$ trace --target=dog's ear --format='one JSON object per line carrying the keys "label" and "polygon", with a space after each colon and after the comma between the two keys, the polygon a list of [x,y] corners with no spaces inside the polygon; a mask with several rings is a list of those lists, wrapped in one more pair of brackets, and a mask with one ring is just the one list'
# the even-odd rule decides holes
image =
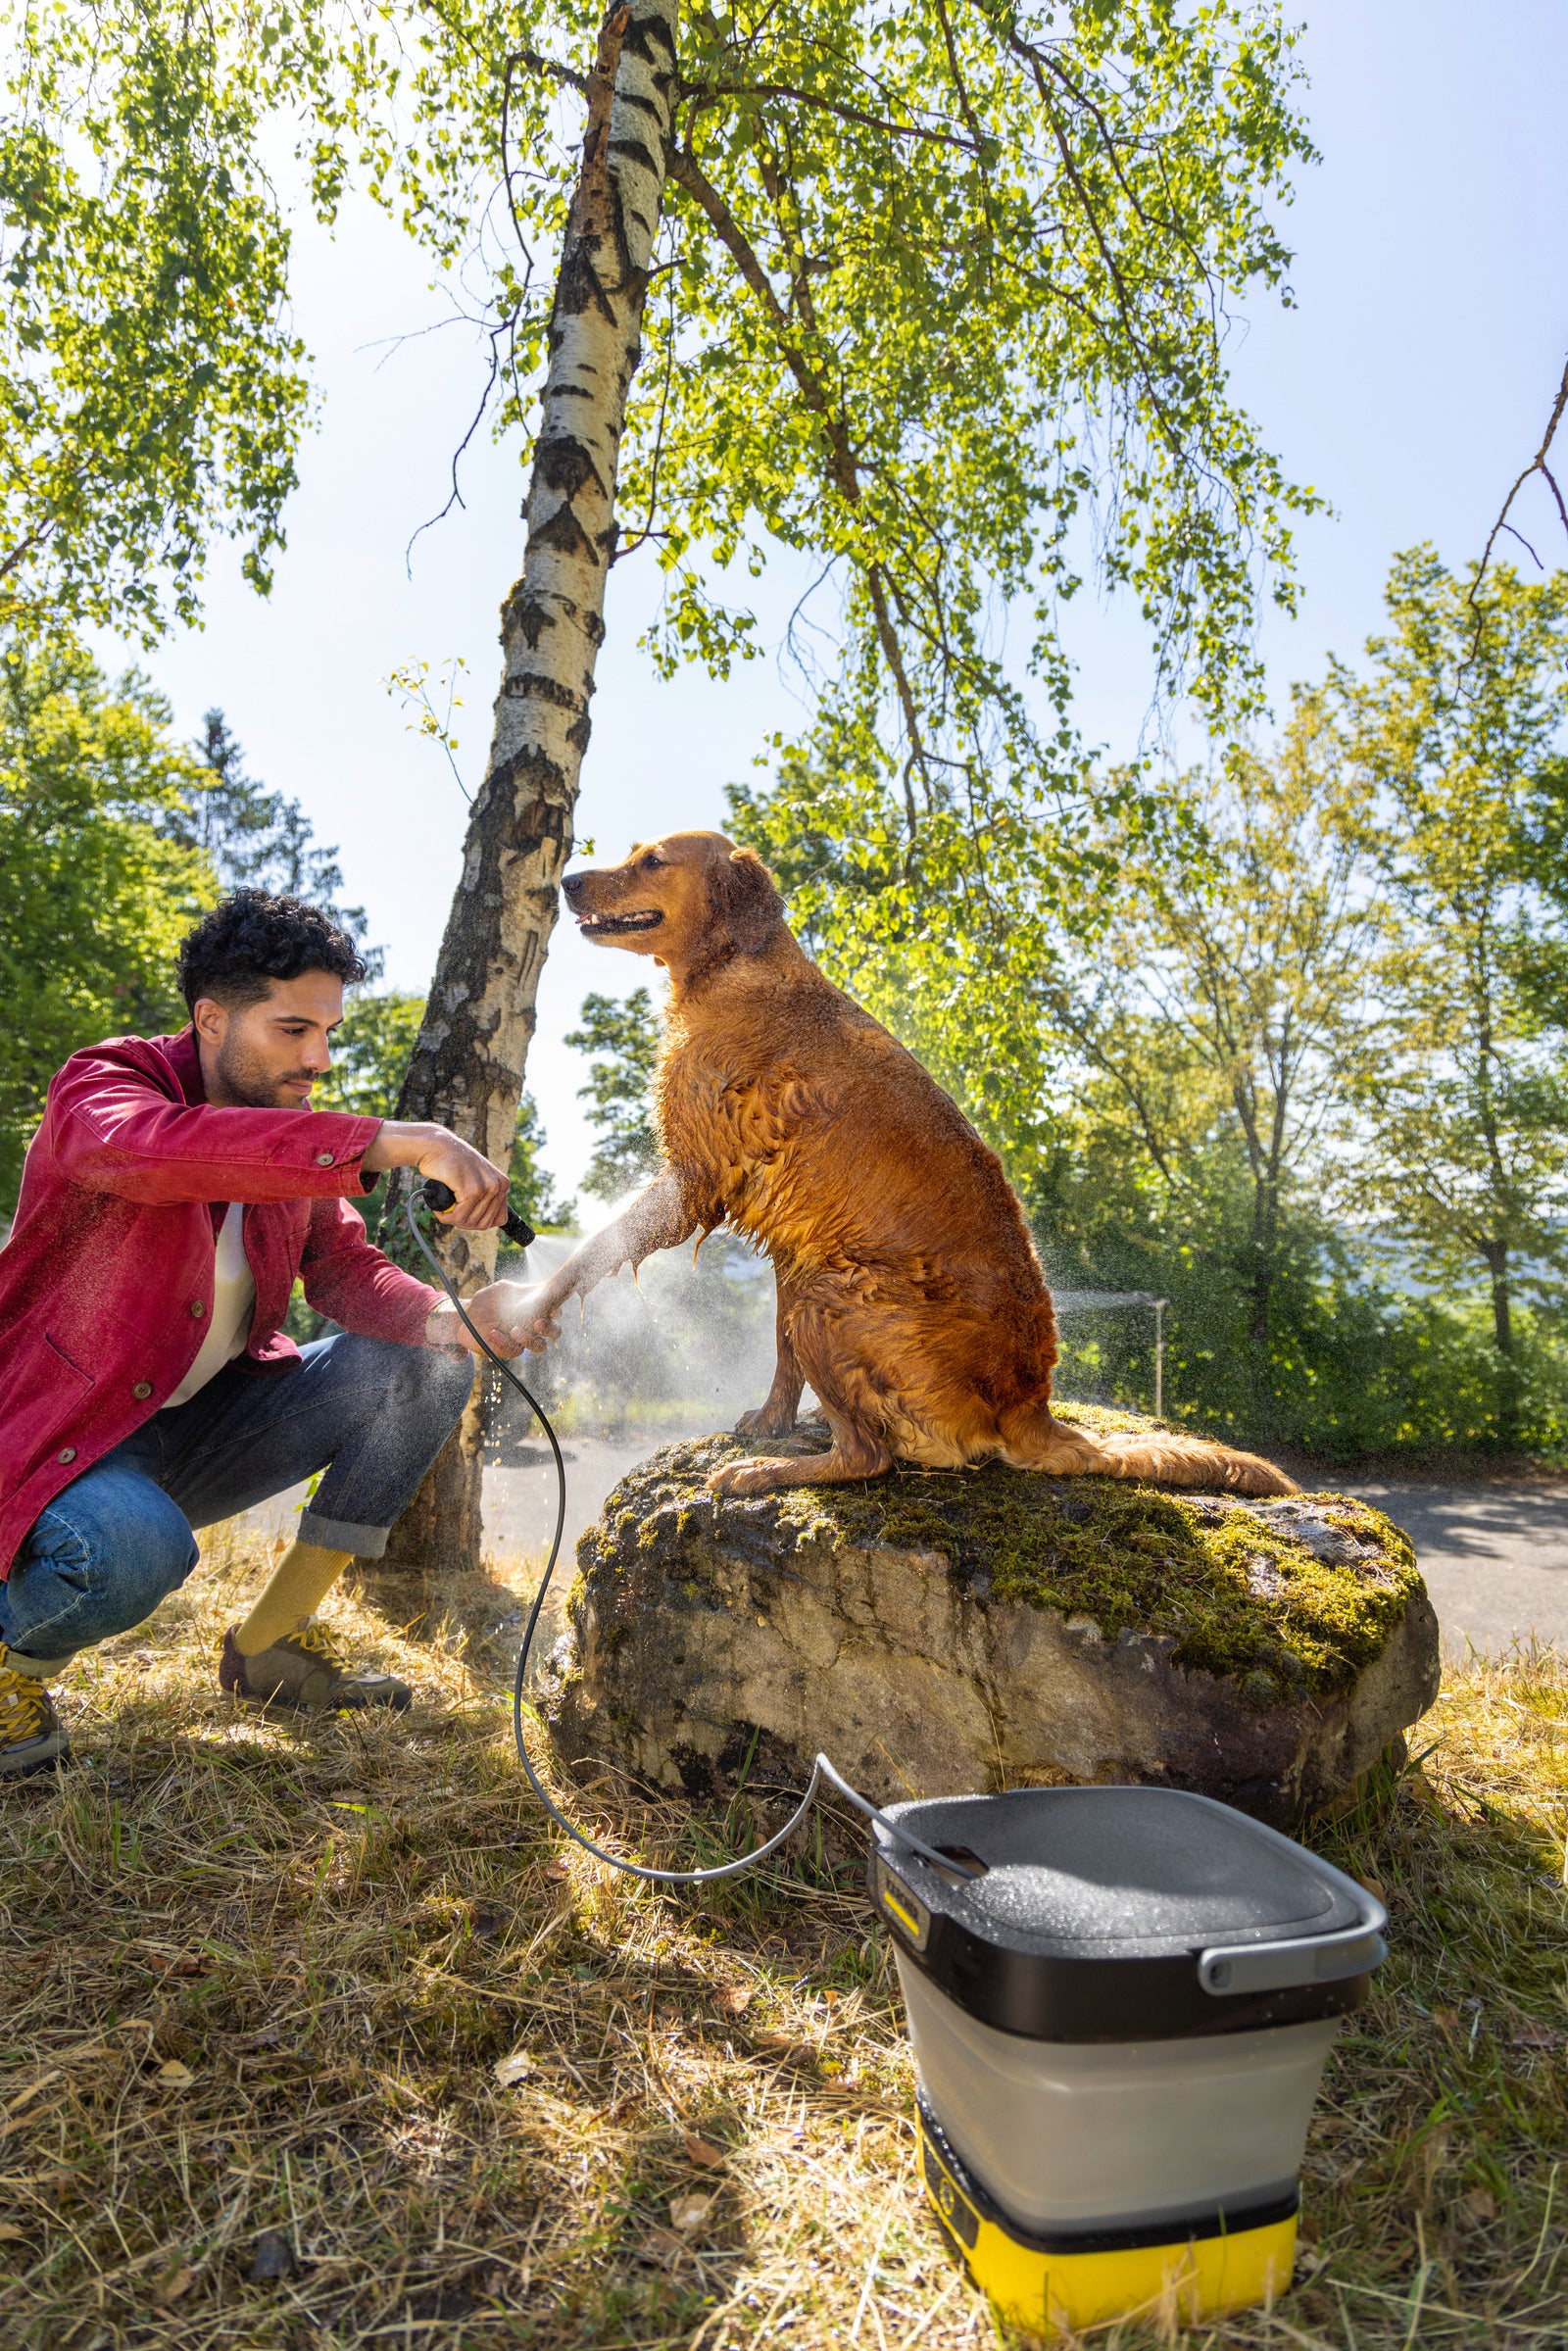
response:
{"label": "dog's ear", "polygon": [[760,857],[749,848],[737,848],[710,868],[710,898],[715,928],[725,931],[735,951],[754,954],[766,945],[783,920],[783,903],[773,878]]}

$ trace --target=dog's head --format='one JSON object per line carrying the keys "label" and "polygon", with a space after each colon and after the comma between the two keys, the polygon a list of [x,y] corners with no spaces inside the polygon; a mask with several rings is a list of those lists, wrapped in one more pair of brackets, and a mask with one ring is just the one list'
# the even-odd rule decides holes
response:
{"label": "dog's head", "polygon": [[562,883],[564,896],[585,939],[656,956],[678,981],[688,981],[737,955],[757,954],[766,947],[782,925],[782,902],[769,871],[756,854],[715,833],[691,831],[636,846],[622,865],[570,875]]}

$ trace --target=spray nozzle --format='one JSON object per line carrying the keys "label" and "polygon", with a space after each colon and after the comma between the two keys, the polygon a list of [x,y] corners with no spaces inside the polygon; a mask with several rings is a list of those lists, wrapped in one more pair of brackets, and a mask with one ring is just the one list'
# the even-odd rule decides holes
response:
{"label": "spray nozzle", "polygon": [[[434,1211],[447,1211],[456,1204],[456,1196],[452,1189],[437,1179],[430,1178],[422,1185],[421,1196],[427,1207]],[[507,1237],[522,1249],[531,1247],[538,1236],[521,1215],[510,1207],[502,1230]]]}

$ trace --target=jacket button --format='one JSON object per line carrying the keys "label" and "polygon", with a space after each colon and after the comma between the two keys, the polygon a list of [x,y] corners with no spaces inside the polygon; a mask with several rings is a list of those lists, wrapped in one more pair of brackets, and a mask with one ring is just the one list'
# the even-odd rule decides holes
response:
{"label": "jacket button", "polygon": [[131,1393],[136,1399],[143,1400],[152,1395],[152,1383],[142,1380],[133,1384]]}
{"label": "jacket button", "polygon": [[204,1301],[199,1298],[191,1302],[189,1309],[190,1314],[195,1318],[199,1319],[203,1317],[206,1310]]}
{"label": "jacket button", "polygon": [[69,1464],[76,1458],[76,1448],[73,1446],[66,1446],[60,1450],[57,1456],[58,1462],[63,1465]]}
{"label": "jacket button", "polygon": [[324,1151],[317,1154],[316,1164],[323,1168],[330,1167],[333,1163],[333,1154],[329,1151]]}

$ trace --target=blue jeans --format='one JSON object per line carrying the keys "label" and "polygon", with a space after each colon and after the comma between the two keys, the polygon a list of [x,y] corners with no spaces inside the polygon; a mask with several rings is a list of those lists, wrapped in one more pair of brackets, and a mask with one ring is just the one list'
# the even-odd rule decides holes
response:
{"label": "blue jeans", "polygon": [[0,1592],[0,1640],[25,1656],[55,1662],[142,1621],[195,1567],[199,1553],[191,1532],[253,1507],[318,1470],[325,1474],[298,1525],[300,1541],[364,1556],[381,1556],[390,1531],[462,1416],[471,1389],[472,1361],[439,1350],[342,1333],[306,1347],[296,1368],[264,1374],[231,1363],[185,1404],[160,1412],[63,1491],[35,1521]]}

